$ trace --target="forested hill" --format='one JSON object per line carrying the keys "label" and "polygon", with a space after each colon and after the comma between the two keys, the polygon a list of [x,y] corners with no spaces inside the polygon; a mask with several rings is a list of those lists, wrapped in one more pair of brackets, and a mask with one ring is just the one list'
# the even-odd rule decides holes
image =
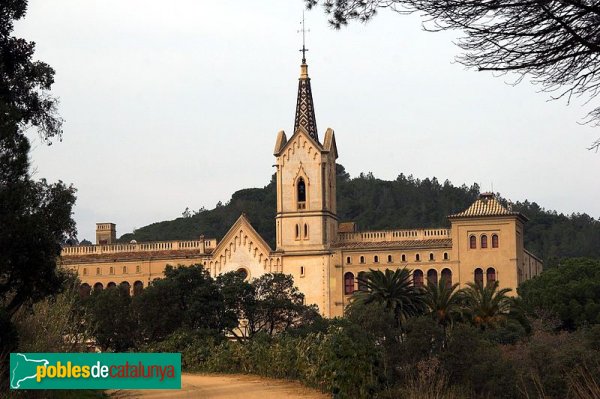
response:
{"label": "forested hill", "polygon": [[[341,221],[356,221],[361,230],[369,230],[450,226],[446,216],[466,209],[479,195],[479,186],[475,184],[469,187],[465,185],[458,187],[447,181],[440,183],[436,178],[420,180],[401,174],[393,182],[375,178],[371,173],[351,179],[342,166],[338,164],[337,185],[338,215]],[[133,239],[139,241],[151,241],[181,239],[197,239],[200,234],[220,239],[244,211],[256,229],[274,248],[275,226],[276,190],[273,178],[265,188],[242,189],[233,194],[231,200],[223,205],[219,203],[213,210],[186,211],[184,216],[171,221],[158,222],[135,230],[133,234],[125,234],[118,240],[125,243]],[[581,256],[600,258],[600,220],[596,220],[586,214],[575,214],[568,216],[544,209],[534,202],[525,201],[513,203],[513,209],[526,215],[529,219],[525,229],[525,244],[527,249],[544,259],[548,266],[555,264],[559,258]]]}

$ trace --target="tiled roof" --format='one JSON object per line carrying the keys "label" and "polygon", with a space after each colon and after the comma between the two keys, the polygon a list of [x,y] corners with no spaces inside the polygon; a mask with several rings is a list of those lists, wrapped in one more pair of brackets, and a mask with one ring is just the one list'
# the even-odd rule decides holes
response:
{"label": "tiled roof", "polygon": [[78,256],[74,256],[62,257],[60,262],[64,265],[87,263],[96,263],[116,261],[130,261],[156,259],[175,259],[200,258],[207,255],[206,253],[202,253],[197,250],[169,250],[167,251],[154,251],[126,252],[99,254],[89,254]]}
{"label": "tiled roof", "polygon": [[350,233],[355,232],[357,231],[355,222],[342,222],[338,224],[338,233]]}
{"label": "tiled roof", "polygon": [[392,241],[366,242],[359,241],[357,242],[342,242],[333,244],[331,248],[340,249],[350,249],[355,250],[377,248],[409,249],[432,248],[452,248],[452,239],[429,239],[427,240],[414,240]]}
{"label": "tiled roof", "polygon": [[464,211],[456,214],[450,215],[449,218],[475,217],[490,216],[518,216],[526,218],[518,212],[511,211],[506,208],[497,200],[493,194],[489,193],[482,193],[476,201]]}

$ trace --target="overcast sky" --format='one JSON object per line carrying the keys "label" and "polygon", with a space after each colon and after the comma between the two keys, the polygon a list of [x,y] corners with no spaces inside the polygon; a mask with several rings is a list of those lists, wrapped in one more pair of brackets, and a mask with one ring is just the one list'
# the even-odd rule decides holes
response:
{"label": "overcast sky", "polygon": [[[272,153],[277,131],[292,133],[300,61],[302,0],[208,1],[186,0],[163,1],[151,0],[30,0],[27,17],[16,25],[16,35],[37,42],[36,56],[56,69],[56,82],[51,92],[61,100],[59,111],[65,120],[63,141],[47,147],[35,137],[31,156],[37,177],[73,183],[78,189],[75,213],[80,238],[94,239],[95,222],[116,222],[118,236],[150,223],[179,217],[184,209],[212,208],[219,201],[226,202],[237,189],[266,186],[274,170]],[[584,212],[600,218],[600,154],[585,150],[600,134],[600,130],[578,124],[591,108],[578,103],[548,102],[548,96],[527,82],[515,87],[506,84],[511,79],[468,70],[453,61],[459,50],[452,42],[459,33],[423,33],[418,16],[402,16],[383,10],[369,25],[354,24],[340,31],[331,30],[321,9],[306,13],[308,60],[320,138],[328,127],[335,129],[340,162],[353,176],[370,171],[379,178],[394,179],[399,174],[448,179],[457,185],[479,183],[484,191],[491,189],[514,201],[527,199],[563,213]]]}

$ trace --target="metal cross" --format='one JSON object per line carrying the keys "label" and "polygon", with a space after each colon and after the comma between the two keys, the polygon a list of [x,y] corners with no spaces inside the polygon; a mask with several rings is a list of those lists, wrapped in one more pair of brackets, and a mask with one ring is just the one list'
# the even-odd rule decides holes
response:
{"label": "metal cross", "polygon": [[302,63],[306,65],[306,59],[305,54],[308,50],[305,46],[305,34],[307,31],[310,32],[310,30],[305,30],[305,26],[304,9],[303,11],[302,20],[300,23],[302,27],[302,29],[297,31],[299,32],[297,33],[302,32],[302,45],[303,43],[302,49],[298,50],[302,52]]}

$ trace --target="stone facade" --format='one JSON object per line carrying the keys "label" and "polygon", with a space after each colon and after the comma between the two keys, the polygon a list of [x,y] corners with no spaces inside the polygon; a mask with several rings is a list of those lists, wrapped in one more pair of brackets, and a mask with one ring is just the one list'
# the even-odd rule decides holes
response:
{"label": "stone facade", "polygon": [[444,278],[465,286],[466,282],[498,280],[501,288],[512,288],[514,293],[521,282],[542,272],[543,262],[523,248],[523,230],[527,217],[505,208],[492,194],[484,194],[464,212],[449,216],[450,228],[374,231],[358,231],[354,223],[338,223],[336,200],[336,160],[338,156],[334,131],[328,128],[321,143],[317,134],[308,67],[304,62],[301,66],[294,134],[288,139],[283,130],[277,134],[274,152],[277,170],[276,248],[272,249],[254,229],[245,215],[241,215],[220,242],[202,237],[198,240],[116,244],[116,226],[111,223],[97,223],[97,244],[90,246],[64,247],[61,258],[62,266],[76,271],[83,282],[82,290],[99,289],[118,284],[127,284],[135,294],[161,276],[166,265],[201,263],[213,276],[231,271],[244,270],[250,280],[266,273],[283,273],[292,275],[297,286],[305,294],[306,304],[317,304],[324,317],[341,316],[353,290],[363,289],[359,276],[370,269],[394,269],[406,267],[412,271],[415,285]]}

